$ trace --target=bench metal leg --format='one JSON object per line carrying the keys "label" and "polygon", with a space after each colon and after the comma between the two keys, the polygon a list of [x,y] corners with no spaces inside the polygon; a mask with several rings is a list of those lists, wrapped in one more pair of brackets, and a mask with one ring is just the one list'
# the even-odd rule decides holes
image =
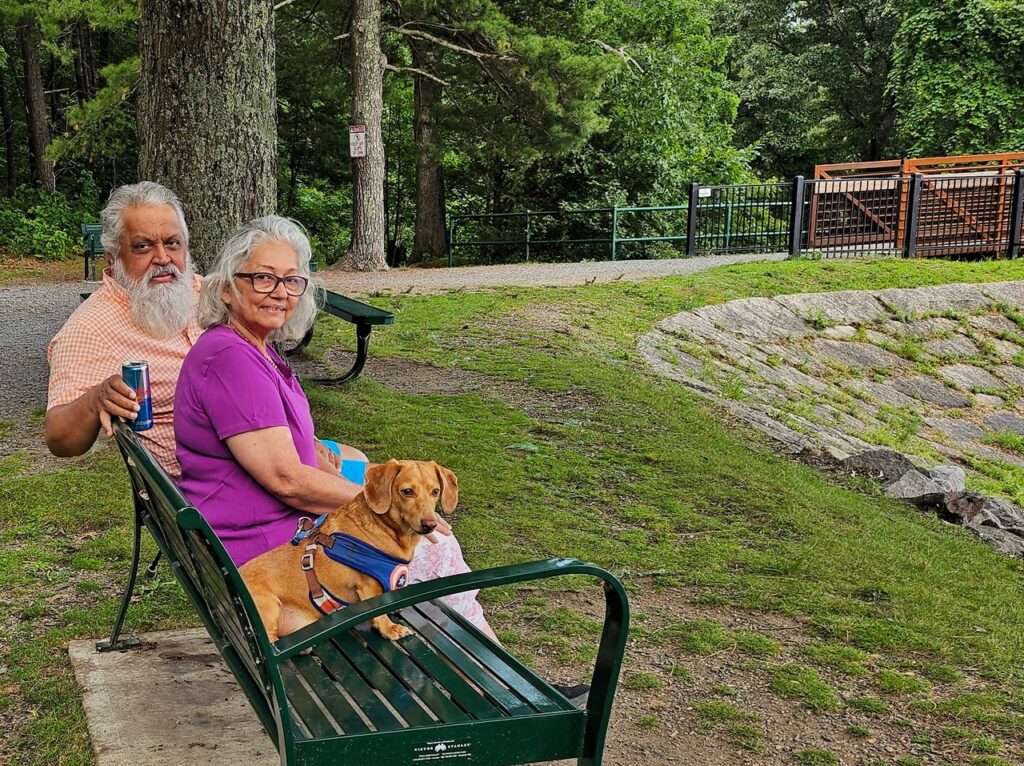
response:
{"label": "bench metal leg", "polygon": [[303,337],[293,346],[289,346],[279,345],[278,348],[285,356],[292,356],[298,353],[308,346],[312,339],[314,332],[314,328],[310,326],[310,328]]}
{"label": "bench metal leg", "polygon": [[135,521],[133,555],[129,580],[119,610],[114,623],[110,639],[96,643],[96,651],[101,652],[139,648],[143,645],[136,636],[131,635],[127,638],[120,638],[120,634],[133,593],[139,566],[141,549],[142,518],[138,506],[135,510]]}
{"label": "bench metal leg", "polygon": [[337,385],[354,379],[360,375],[368,355],[369,338],[372,330],[372,325],[366,324],[356,324],[357,346],[356,358],[351,369],[339,377],[311,379],[316,383],[326,385]]}

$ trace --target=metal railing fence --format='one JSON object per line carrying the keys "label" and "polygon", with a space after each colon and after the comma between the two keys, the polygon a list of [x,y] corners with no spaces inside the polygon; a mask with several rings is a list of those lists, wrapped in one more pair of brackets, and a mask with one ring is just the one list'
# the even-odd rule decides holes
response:
{"label": "metal railing fence", "polygon": [[797,176],[792,182],[706,186],[692,183],[685,205],[634,206],[451,215],[448,236],[448,265],[456,265],[456,250],[477,248],[474,262],[504,262],[517,253],[529,262],[539,255],[545,260],[578,260],[582,248],[598,259],[626,259],[645,255],[648,246],[661,242],[665,251],[684,256],[739,253],[816,252],[827,258],[873,253],[910,257],[932,255],[1015,257],[1020,253],[1024,215],[1024,168],[1010,172],[898,177],[864,177],[812,180]]}

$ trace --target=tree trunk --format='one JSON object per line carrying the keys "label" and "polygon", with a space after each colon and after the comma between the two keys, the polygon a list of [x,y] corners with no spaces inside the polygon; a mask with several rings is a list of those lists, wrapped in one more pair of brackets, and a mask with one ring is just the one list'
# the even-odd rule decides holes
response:
{"label": "tree trunk", "polygon": [[384,58],[381,49],[381,0],[353,0],[351,43],[352,49],[353,123],[366,125],[366,157],[353,158],[353,216],[351,248],[340,261],[340,267],[364,271],[388,269],[385,258],[384,176],[384,150],[382,137],[383,85]]}
{"label": "tree trunk", "polygon": [[51,191],[55,190],[55,180],[53,164],[46,159],[45,152],[50,140],[49,126],[47,122],[46,105],[38,54],[39,30],[35,20],[27,17],[22,19],[18,26],[18,35],[21,45],[24,69],[25,97],[28,124],[29,144],[34,179],[46,190]]}
{"label": "tree trunk", "polygon": [[0,69],[0,116],[2,116],[2,127],[4,135],[5,153],[5,196],[11,197],[17,184],[13,117],[11,113],[10,103],[7,88],[7,79],[6,72]]}
{"label": "tree trunk", "polygon": [[96,91],[96,75],[92,50],[91,32],[87,21],[83,18],[75,22],[73,26],[73,34],[74,68],[77,100],[80,105],[92,98]]}
{"label": "tree trunk", "polygon": [[199,270],[204,273],[231,232],[242,223],[276,211],[276,96],[274,31],[272,3],[255,0],[142,0],[138,34],[141,57],[141,79],[137,110],[139,130],[139,177],[167,184],[182,198],[190,230],[190,250]]}
{"label": "tree trunk", "polygon": [[[414,84],[414,131],[416,151],[416,187],[415,232],[412,261],[436,260],[447,256],[447,243],[445,213],[445,182],[441,154],[441,137],[437,119],[442,97],[442,84],[416,73]],[[436,69],[440,54],[435,47],[414,42],[411,46],[413,64],[415,68],[430,72]]]}

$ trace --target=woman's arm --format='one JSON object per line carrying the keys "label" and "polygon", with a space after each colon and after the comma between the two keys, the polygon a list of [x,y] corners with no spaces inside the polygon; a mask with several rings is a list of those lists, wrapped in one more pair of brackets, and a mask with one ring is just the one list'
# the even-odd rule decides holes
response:
{"label": "woman's arm", "polygon": [[228,438],[224,441],[239,464],[266,490],[290,506],[317,515],[333,511],[353,498],[362,491],[362,487],[339,476],[302,463],[295,448],[291,432],[288,427],[278,426],[246,432]]}

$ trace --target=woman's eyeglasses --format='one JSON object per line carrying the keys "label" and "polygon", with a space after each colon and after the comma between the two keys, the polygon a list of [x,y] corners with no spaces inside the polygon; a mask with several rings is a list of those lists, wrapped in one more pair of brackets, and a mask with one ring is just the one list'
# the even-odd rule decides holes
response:
{"label": "woman's eyeglasses", "polygon": [[245,273],[239,272],[234,274],[235,277],[249,279],[254,291],[263,294],[268,294],[274,292],[279,284],[283,284],[288,295],[295,297],[301,296],[307,288],[309,280],[305,277],[295,275],[280,277],[271,273],[263,272]]}

